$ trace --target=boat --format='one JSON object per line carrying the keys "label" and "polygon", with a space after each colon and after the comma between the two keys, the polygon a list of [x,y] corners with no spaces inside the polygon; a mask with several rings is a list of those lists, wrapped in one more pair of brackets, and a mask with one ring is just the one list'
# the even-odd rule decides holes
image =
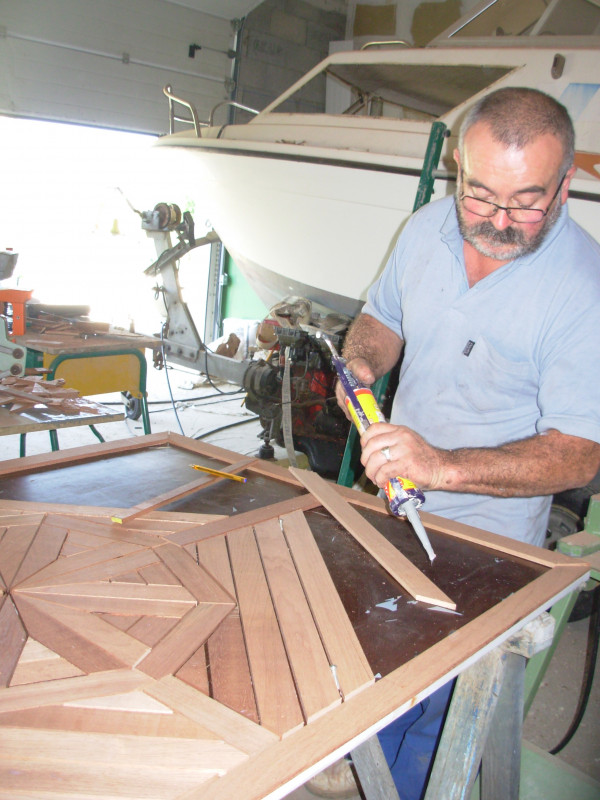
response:
{"label": "boat", "polygon": [[[318,312],[356,316],[364,302],[368,288],[383,268],[404,223],[415,207],[418,190],[430,182],[432,199],[454,193],[456,174],[452,155],[464,113],[478,97],[504,86],[528,86],[547,92],[568,107],[575,124],[578,169],[570,186],[569,213],[591,234],[598,237],[598,213],[600,209],[600,0],[485,0],[424,48],[381,42],[358,49],[333,53],[259,113],[241,106],[242,123],[216,124],[221,111],[216,108],[205,123],[200,121],[193,107],[167,89],[173,111],[178,102],[188,106],[193,125],[160,138],[157,146],[176,151],[195,187],[208,205],[211,223],[235,262],[268,309],[288,296],[307,298]],[[327,87],[325,111],[313,110],[314,98],[325,83]],[[437,129],[439,156],[433,153]]]}

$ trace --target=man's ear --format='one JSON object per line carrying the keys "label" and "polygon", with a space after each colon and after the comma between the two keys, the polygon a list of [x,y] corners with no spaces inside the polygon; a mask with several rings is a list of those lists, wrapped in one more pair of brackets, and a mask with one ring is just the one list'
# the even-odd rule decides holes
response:
{"label": "man's ear", "polygon": [[461,168],[460,156],[458,148],[455,148],[453,152],[453,157],[458,167],[459,172]]}
{"label": "man's ear", "polygon": [[578,168],[573,164],[566,173],[565,178],[562,185],[560,194],[560,198],[561,204],[567,203],[569,189],[571,180]]}

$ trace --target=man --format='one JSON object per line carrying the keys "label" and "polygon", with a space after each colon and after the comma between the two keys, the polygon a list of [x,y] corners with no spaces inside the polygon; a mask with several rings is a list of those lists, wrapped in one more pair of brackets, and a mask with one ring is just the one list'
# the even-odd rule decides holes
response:
{"label": "man", "polygon": [[[367,476],[380,487],[397,474],[408,478],[426,492],[425,510],[537,545],[543,545],[552,494],[587,484],[600,466],[600,246],[569,218],[566,205],[570,181],[575,171],[573,126],[565,109],[551,97],[531,89],[507,88],[486,96],[466,115],[454,156],[458,166],[456,195],[424,206],[408,222],[380,279],[371,287],[366,304],[347,335],[344,351],[350,370],[367,385],[390,370],[402,355],[400,377],[389,423],[373,424],[361,438],[362,460]],[[402,800],[419,800],[450,692],[446,686],[382,733],[381,739]]]}

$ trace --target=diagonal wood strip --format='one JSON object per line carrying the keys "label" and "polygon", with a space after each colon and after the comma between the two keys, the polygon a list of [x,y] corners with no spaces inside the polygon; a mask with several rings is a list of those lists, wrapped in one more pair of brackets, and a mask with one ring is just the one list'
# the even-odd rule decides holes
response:
{"label": "diagonal wood strip", "polygon": [[339,704],[341,699],[330,665],[285,540],[278,519],[273,519],[256,526],[255,533],[276,615],[303,711],[307,723]]}
{"label": "diagonal wood strip", "polygon": [[177,671],[187,660],[209,637],[220,623],[234,608],[234,604],[202,604],[187,613],[171,631],[166,635],[138,665],[140,670],[157,679],[162,678]]}
{"label": "diagonal wood strip", "polygon": [[45,600],[92,612],[114,613],[124,616],[132,616],[149,615],[180,618],[197,604],[195,599],[186,588],[179,586],[148,585],[144,583],[100,582],[82,582],[50,587],[32,588],[19,592],[19,596],[41,597]]}
{"label": "diagonal wood strip", "polygon": [[237,514],[231,517],[227,517],[181,531],[170,537],[170,541],[183,546],[224,534],[259,523],[277,516],[297,509],[306,510],[320,505],[319,501],[310,494],[304,494],[265,506]]}
{"label": "diagonal wood strip", "polygon": [[235,605],[235,599],[200,565],[181,547],[169,542],[155,548],[154,551],[193,597],[199,602],[221,603]]}
{"label": "diagonal wood strip", "polygon": [[336,666],[340,687],[345,700],[357,692],[374,682],[374,676],[343,605],[308,524],[302,512],[294,512],[281,518],[284,533],[313,615],[318,628],[331,664]]}
{"label": "diagonal wood strip", "polygon": [[78,609],[52,603],[36,598],[19,594],[15,596],[15,603],[29,633],[38,640],[61,655],[84,671],[88,672],[125,666],[133,667],[148,651],[148,647],[137,640],[106,622],[99,616]]}
{"label": "diagonal wood strip", "polygon": [[13,584],[15,576],[38,530],[38,525],[14,525],[6,530],[0,541],[0,575],[5,585],[9,587]]}
{"label": "diagonal wood strip", "polygon": [[5,595],[0,601],[0,686],[6,686],[10,681],[27,640],[27,634],[19,617],[17,610],[11,597]]}
{"label": "diagonal wood strip", "polygon": [[316,473],[290,467],[292,474],[300,480],[310,493],[319,499],[323,505],[346,529],[381,565],[389,574],[417,600],[450,609],[455,610],[457,605],[416,567],[349,504],[336,492],[335,488]]}
{"label": "diagonal wood strip", "polygon": [[168,676],[148,687],[146,693],[200,725],[209,728],[224,741],[248,754],[259,752],[267,746],[279,740],[275,734],[225,706],[210,697],[198,692],[175,677]]}
{"label": "diagonal wood strip", "polygon": [[52,681],[0,689],[0,713],[11,712],[31,708],[59,705],[67,702],[85,698],[105,696],[146,688],[153,683],[152,679],[137,670],[125,669],[113,669],[88,675],[65,678]]}
{"label": "diagonal wood strip", "polygon": [[[127,515],[122,516],[117,512],[111,513],[111,520],[116,523],[121,524],[127,524],[142,514],[155,510],[160,507],[183,498],[201,489],[206,488],[227,479],[228,478],[216,477],[211,478],[206,476],[169,491],[134,506]],[[246,457],[233,464],[228,466],[227,471],[233,474],[236,474],[242,471],[255,461],[255,458]]]}

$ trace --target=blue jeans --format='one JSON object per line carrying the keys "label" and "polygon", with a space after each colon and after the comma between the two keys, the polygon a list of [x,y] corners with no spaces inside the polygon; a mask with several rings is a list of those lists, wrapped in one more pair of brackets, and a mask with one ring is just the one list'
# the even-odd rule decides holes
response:
{"label": "blue jeans", "polygon": [[450,681],[423,701],[408,711],[377,734],[401,800],[421,800],[423,795],[436,748],[440,737],[454,683]]}

